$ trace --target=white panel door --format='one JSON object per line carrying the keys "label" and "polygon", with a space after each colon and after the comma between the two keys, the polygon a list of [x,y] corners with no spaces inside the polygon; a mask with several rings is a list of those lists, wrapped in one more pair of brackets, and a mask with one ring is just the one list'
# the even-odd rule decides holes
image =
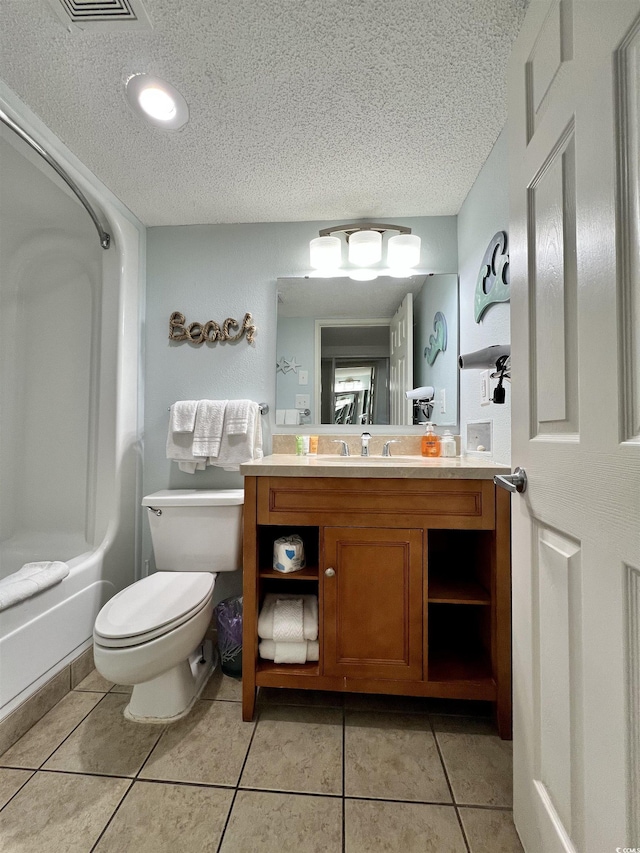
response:
{"label": "white panel door", "polygon": [[405,391],[413,389],[413,294],[409,292],[401,303],[390,323],[390,423],[396,425],[409,425],[413,423],[413,408],[412,401],[407,401]]}
{"label": "white panel door", "polygon": [[512,341],[512,460],[527,471],[528,490],[513,499],[514,818],[527,853],[603,853],[640,845],[640,425],[639,129],[640,97],[640,2],[633,0],[532,0],[509,69],[509,151]]}

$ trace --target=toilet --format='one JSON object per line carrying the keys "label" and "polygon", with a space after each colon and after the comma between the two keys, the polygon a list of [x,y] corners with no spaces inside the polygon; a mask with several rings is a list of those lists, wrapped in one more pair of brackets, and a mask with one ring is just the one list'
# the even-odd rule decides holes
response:
{"label": "toilet", "polygon": [[115,683],[134,686],[131,699],[123,714],[129,719],[147,722],[170,722],[181,718],[189,712],[214,669],[217,657],[210,640],[204,640],[212,618],[214,589],[217,573],[236,570],[241,566],[243,489],[228,490],[162,490],[144,497],[141,504],[147,508],[157,571],[125,588],[106,603],[97,616],[93,631],[95,667],[102,676]]}

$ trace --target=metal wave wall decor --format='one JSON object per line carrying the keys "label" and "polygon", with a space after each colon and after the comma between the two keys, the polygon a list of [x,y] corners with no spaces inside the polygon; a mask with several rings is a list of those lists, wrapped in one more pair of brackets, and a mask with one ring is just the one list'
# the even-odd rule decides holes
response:
{"label": "metal wave wall decor", "polygon": [[445,315],[439,311],[434,314],[433,328],[435,334],[431,334],[429,338],[429,344],[424,350],[424,355],[429,365],[433,365],[439,352],[446,352],[447,344],[447,323]]}
{"label": "metal wave wall decor", "polygon": [[[220,325],[211,319],[205,323],[193,322],[187,325],[185,315],[177,311],[172,313],[169,320],[169,339],[173,341],[183,341],[187,340],[194,344],[222,342],[238,342],[244,335],[249,344],[253,344],[257,328],[253,321],[251,313],[246,313],[241,323],[233,318],[228,318]],[[231,329],[238,329],[237,333],[232,334]]]}
{"label": "metal wave wall decor", "polygon": [[496,233],[489,243],[484,255],[477,279],[474,302],[474,315],[476,323],[479,323],[484,313],[492,304],[509,301],[510,297],[509,274],[509,258],[507,250],[507,234],[504,230]]}

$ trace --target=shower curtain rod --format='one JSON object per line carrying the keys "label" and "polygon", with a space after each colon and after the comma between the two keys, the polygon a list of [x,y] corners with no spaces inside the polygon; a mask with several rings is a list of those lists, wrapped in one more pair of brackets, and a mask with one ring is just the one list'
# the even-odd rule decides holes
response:
{"label": "shower curtain rod", "polygon": [[20,137],[50,165],[75,194],[90,216],[99,234],[100,244],[103,249],[108,249],[111,241],[111,235],[105,231],[95,211],[80,189],[73,180],[57,162],[25,131],[9,116],[0,107],[0,121]]}

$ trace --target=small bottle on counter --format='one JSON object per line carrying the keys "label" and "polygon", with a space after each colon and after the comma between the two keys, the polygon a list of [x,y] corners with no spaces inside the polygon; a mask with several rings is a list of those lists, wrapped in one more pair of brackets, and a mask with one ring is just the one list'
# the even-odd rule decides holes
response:
{"label": "small bottle on counter", "polygon": [[421,452],[423,457],[439,457],[441,454],[441,444],[439,436],[435,434],[434,428],[434,424],[427,422],[425,435],[422,437]]}
{"label": "small bottle on counter", "polygon": [[446,457],[455,457],[457,454],[456,442],[454,437],[449,430],[446,429],[441,439],[441,456]]}
{"label": "small bottle on counter", "polygon": [[309,447],[308,451],[309,455],[317,455],[318,449],[318,436],[312,434],[309,438]]}

